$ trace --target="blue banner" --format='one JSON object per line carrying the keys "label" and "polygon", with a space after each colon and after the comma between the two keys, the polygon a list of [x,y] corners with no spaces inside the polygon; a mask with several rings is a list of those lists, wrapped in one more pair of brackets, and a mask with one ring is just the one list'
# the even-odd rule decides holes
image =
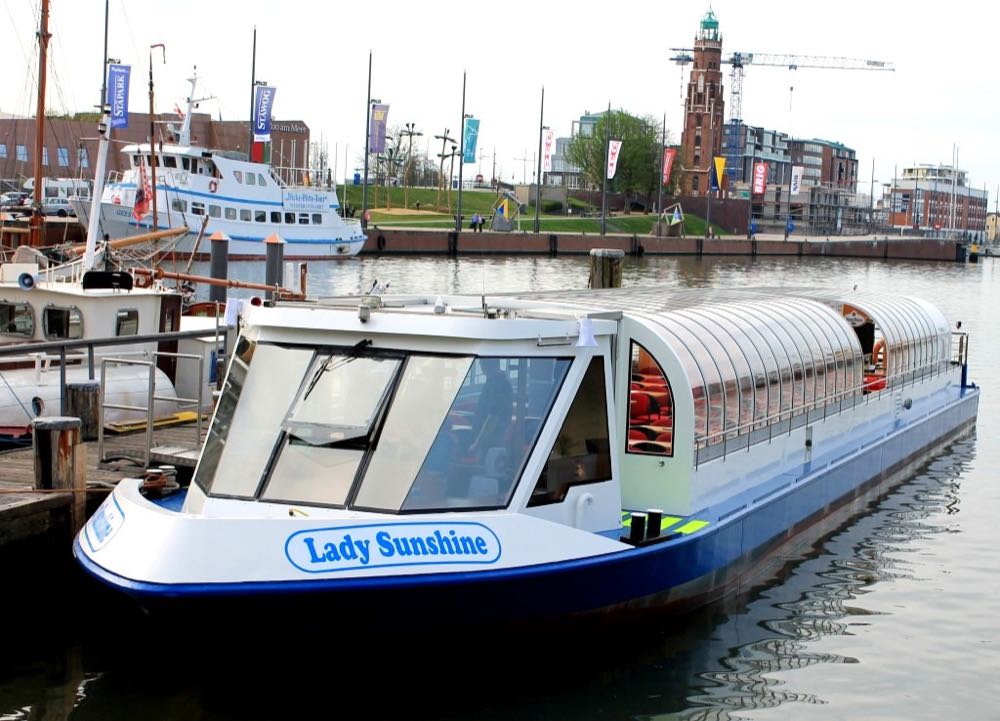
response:
{"label": "blue banner", "polygon": [[380,154],[385,152],[387,127],[387,116],[389,108],[388,104],[373,104],[371,109],[369,153]]}
{"label": "blue banner", "polygon": [[476,160],[476,148],[479,130],[480,120],[475,118],[466,118],[464,126],[464,137],[463,144],[464,150],[463,159],[464,163],[474,163]]}
{"label": "blue banner", "polygon": [[268,86],[257,86],[255,90],[254,111],[253,118],[255,142],[269,142],[271,138],[271,112],[276,88]]}
{"label": "blue banner", "polygon": [[128,100],[130,73],[130,65],[110,64],[108,69],[107,104],[110,109],[110,128],[115,129],[128,128]]}

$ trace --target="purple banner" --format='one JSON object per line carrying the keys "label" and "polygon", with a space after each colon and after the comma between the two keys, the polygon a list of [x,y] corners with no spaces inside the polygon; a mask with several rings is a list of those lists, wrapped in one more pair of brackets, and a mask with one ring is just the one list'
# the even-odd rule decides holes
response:
{"label": "purple banner", "polygon": [[271,112],[276,88],[268,86],[256,86],[255,92],[254,115],[253,119],[254,127],[254,142],[269,142],[271,138]]}
{"label": "purple banner", "polygon": [[385,144],[387,128],[387,118],[389,106],[386,104],[376,104],[372,106],[371,114],[369,152],[378,154],[385,152]]}
{"label": "purple banner", "polygon": [[128,128],[128,105],[130,66],[118,64],[110,64],[108,72],[107,103],[110,108],[110,124],[112,129]]}

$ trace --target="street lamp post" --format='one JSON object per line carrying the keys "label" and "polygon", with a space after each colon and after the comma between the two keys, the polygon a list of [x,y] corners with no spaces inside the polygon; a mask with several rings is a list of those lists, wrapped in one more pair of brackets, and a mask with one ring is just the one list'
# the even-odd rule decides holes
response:
{"label": "street lamp post", "polygon": [[415,136],[422,136],[422,133],[415,130],[415,123],[405,123],[405,131],[401,131],[401,136],[408,137],[408,147],[406,169],[404,172],[404,208],[408,209],[408,190],[412,177],[412,138]]}
{"label": "street lamp post", "polygon": [[541,193],[542,171],[542,152],[543,134],[546,128],[544,125],[544,85],[541,91],[540,122],[538,160],[538,170],[536,178],[535,208],[534,231],[536,234],[540,232],[540,213]]}
{"label": "street lamp post", "polygon": [[369,54],[368,83],[366,110],[366,136],[364,158],[364,173],[362,181],[362,209],[361,222],[362,228],[367,228],[367,212],[368,178],[369,158],[371,143],[370,129],[372,99],[371,94],[372,56],[371,50]]}
{"label": "street lamp post", "polygon": [[465,134],[466,118],[465,107],[466,85],[466,72],[463,70],[462,110],[463,120],[461,130],[460,146],[458,195],[455,227],[456,233],[462,230],[462,194],[463,174],[465,147]]}

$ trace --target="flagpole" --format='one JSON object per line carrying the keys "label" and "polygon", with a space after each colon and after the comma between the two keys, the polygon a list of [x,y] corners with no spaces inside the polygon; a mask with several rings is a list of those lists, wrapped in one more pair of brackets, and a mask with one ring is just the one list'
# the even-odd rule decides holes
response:
{"label": "flagpole", "polygon": [[608,159],[610,136],[611,105],[609,100],[606,118],[605,137],[604,149],[605,151],[604,158],[602,190],[601,236],[606,235],[606,229],[607,201]]}
{"label": "flagpole", "polygon": [[369,55],[368,82],[367,98],[366,107],[366,138],[364,154],[364,173],[362,181],[362,209],[361,222],[362,228],[367,228],[367,201],[368,175],[370,143],[371,92],[372,54],[370,50]]}
{"label": "flagpole", "polygon": [[660,238],[660,222],[663,211],[662,208],[662,193],[663,185],[666,179],[662,176],[664,170],[665,134],[666,114],[664,111],[663,122],[661,129],[661,146],[659,154],[659,179],[657,195],[657,205],[656,236]]}
{"label": "flagpole", "polygon": [[249,131],[247,153],[247,160],[252,162],[252,153],[254,129],[254,101],[256,81],[255,69],[256,55],[256,26],[254,26],[253,33],[252,58],[250,105],[250,109],[248,128]]}
{"label": "flagpole", "polygon": [[536,183],[534,231],[536,234],[540,232],[540,215],[541,193],[542,171],[542,146],[544,127],[544,85],[541,90],[540,120],[539,131],[539,138],[538,161]]}
{"label": "flagpole", "polygon": [[163,50],[165,63],[165,46],[161,43],[150,45],[149,56],[149,97],[150,129],[150,175],[152,210],[152,217],[150,229],[154,231],[158,229],[156,175],[156,148],[154,104],[154,89],[152,65],[152,50],[158,47]]}
{"label": "flagpole", "polygon": [[[462,192],[463,178],[464,156],[465,147],[464,143],[466,134],[465,129],[466,118],[465,113],[466,87],[466,71],[463,71],[462,110],[462,117],[460,141],[460,155],[457,206],[455,228],[457,232],[462,230]],[[449,176],[449,185],[451,180]]]}

